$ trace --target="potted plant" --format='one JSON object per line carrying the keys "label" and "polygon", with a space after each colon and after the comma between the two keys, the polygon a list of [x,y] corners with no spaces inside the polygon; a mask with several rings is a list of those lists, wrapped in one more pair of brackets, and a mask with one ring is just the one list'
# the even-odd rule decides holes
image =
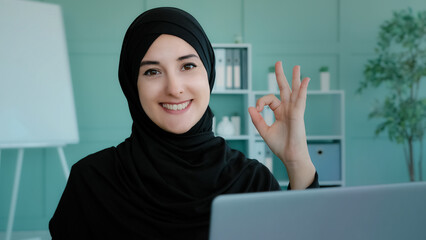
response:
{"label": "potted plant", "polygon": [[[365,67],[364,72],[365,79],[361,81],[358,91],[360,93],[365,89],[369,87],[379,88],[381,85],[387,89],[387,94],[382,101],[378,101],[376,106],[369,115],[369,118],[378,118],[384,120],[376,127],[375,134],[377,135],[386,130],[390,140],[403,145],[410,181],[422,180],[423,139],[426,125],[426,98],[422,98],[419,94],[420,85],[426,78],[426,11],[419,12],[415,15],[411,9],[394,12],[392,18],[384,22],[380,27],[378,42],[375,49],[376,57],[368,61]],[[418,146],[417,150],[414,145]]]}

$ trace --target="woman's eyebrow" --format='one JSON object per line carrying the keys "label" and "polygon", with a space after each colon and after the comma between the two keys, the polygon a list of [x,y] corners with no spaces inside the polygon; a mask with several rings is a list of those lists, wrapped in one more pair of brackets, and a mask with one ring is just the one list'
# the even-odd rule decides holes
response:
{"label": "woman's eyebrow", "polygon": [[149,61],[143,61],[141,62],[140,67],[144,66],[145,65],[159,65],[159,62],[157,61],[151,61],[147,60]]}
{"label": "woman's eyebrow", "polygon": [[177,60],[180,61],[190,58],[194,57],[197,58],[199,57],[195,54],[187,54],[189,55],[185,55],[178,58]]}
{"label": "woman's eyebrow", "polygon": [[[158,61],[152,61],[148,60],[146,61],[142,61],[140,65],[140,67],[144,66],[145,65],[158,65],[161,63]],[[197,58],[199,57],[195,54],[187,54],[189,55],[185,55],[178,58],[177,60],[180,61],[190,58],[194,58],[193,57]]]}

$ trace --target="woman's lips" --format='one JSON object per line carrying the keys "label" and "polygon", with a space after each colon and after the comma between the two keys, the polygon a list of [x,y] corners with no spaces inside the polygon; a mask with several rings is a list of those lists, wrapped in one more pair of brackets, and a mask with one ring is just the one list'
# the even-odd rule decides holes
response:
{"label": "woman's lips", "polygon": [[192,101],[192,99],[190,100],[178,103],[160,103],[160,104],[163,108],[164,109],[168,112],[181,112],[187,109],[190,105]]}

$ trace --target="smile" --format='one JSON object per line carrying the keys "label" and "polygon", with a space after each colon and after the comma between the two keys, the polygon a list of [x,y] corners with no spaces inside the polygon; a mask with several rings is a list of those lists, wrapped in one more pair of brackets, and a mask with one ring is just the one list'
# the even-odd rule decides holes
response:
{"label": "smile", "polygon": [[175,111],[179,111],[183,110],[187,108],[191,101],[185,101],[187,102],[176,104],[164,103],[163,102],[162,107],[166,109]]}

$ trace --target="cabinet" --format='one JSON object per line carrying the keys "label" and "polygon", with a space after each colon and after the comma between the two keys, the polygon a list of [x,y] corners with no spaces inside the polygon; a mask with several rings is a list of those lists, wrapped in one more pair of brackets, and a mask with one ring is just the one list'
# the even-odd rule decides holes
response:
{"label": "cabinet", "polygon": [[[288,178],[286,170],[281,161],[273,154],[260,136],[252,123],[247,110],[249,106],[255,106],[257,99],[265,95],[272,94],[269,91],[256,91],[252,89],[251,68],[251,44],[213,44],[215,52],[219,49],[223,51],[232,52],[240,52],[240,68],[236,68],[240,73],[240,84],[236,84],[240,88],[230,87],[215,88],[212,93],[210,105],[215,116],[215,125],[217,126],[224,116],[230,117],[235,115],[241,118],[240,134],[223,136],[230,146],[243,152],[250,158],[257,159],[268,167],[277,179],[282,187],[288,186]],[[305,121],[308,145],[311,158],[319,174],[320,186],[341,186],[345,185],[345,163],[344,158],[345,154],[344,99],[344,92],[340,90],[322,91],[308,90],[307,104],[305,114]],[[235,75],[230,73],[230,66],[222,63],[221,64],[226,67],[224,72],[220,65],[216,72],[229,77]],[[268,116],[267,110],[263,112],[265,118],[269,121],[273,121],[273,114]],[[274,94],[279,97],[279,92],[271,92]]]}

